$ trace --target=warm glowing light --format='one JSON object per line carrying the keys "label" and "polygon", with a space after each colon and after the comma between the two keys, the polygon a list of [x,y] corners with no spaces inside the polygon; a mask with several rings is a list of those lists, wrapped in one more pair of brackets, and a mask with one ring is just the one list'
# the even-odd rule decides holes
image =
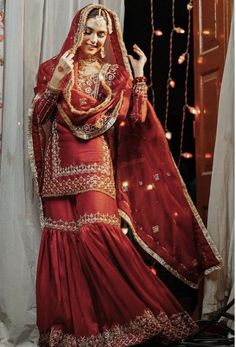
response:
{"label": "warm glowing light", "polygon": [[196,108],[191,106],[186,105],[188,106],[187,107],[190,113],[196,115],[198,112]]}
{"label": "warm glowing light", "polygon": [[148,184],[147,186],[147,190],[152,190],[154,187],[154,185],[152,184]]}
{"label": "warm glowing light", "polygon": [[198,64],[202,64],[203,62],[203,57],[201,55],[199,58],[198,56],[197,62]]}
{"label": "warm glowing light", "polygon": [[166,138],[169,140],[171,140],[172,136],[172,133],[169,131],[168,130],[165,134]]}
{"label": "warm glowing light", "polygon": [[164,33],[160,30],[158,29],[154,31],[155,35],[158,36],[162,36],[163,34]]}
{"label": "warm glowing light", "polygon": [[127,181],[123,181],[125,182],[122,182],[122,190],[125,192],[129,191],[128,190],[129,183]]}
{"label": "warm glowing light", "polygon": [[122,121],[120,124],[121,127],[125,126],[125,121]]}
{"label": "warm glowing light", "polygon": [[185,32],[186,31],[182,28],[180,27],[176,27],[175,26],[174,31],[179,34],[184,34]]}
{"label": "warm glowing light", "polygon": [[211,159],[212,158],[212,154],[210,153],[205,153],[205,159]]}
{"label": "warm glowing light", "polygon": [[150,270],[155,276],[157,273],[157,272],[155,268],[151,266],[150,269]]}
{"label": "warm glowing light", "polygon": [[125,235],[128,233],[128,228],[123,227],[122,230]]}
{"label": "warm glowing light", "polygon": [[185,152],[180,155],[186,159],[189,159],[193,157],[193,154],[188,152]]}
{"label": "warm glowing light", "polygon": [[174,80],[170,80],[169,82],[169,86],[172,88],[175,88],[175,84],[176,84]]}
{"label": "warm glowing light", "polygon": [[179,56],[178,60],[178,64],[181,64],[185,61],[186,53],[183,53],[183,54]]}
{"label": "warm glowing light", "polygon": [[173,215],[176,217],[178,217],[178,212],[175,211]]}
{"label": "warm glowing light", "polygon": [[192,10],[193,6],[193,4],[191,2],[187,4],[187,10],[190,11]]}
{"label": "warm glowing light", "polygon": [[208,30],[204,30],[201,32],[205,35],[210,35],[210,31]]}
{"label": "warm glowing light", "polygon": [[158,175],[157,173],[153,175],[155,181],[156,181],[160,180],[159,173]]}

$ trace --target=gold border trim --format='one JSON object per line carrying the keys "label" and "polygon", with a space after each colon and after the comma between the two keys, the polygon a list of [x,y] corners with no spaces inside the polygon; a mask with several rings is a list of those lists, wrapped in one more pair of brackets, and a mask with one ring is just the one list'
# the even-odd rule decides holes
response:
{"label": "gold border trim", "polygon": [[223,260],[214,243],[200,216],[187,190],[186,186],[180,173],[178,167],[177,167],[172,155],[171,154],[171,158],[175,167],[180,180],[184,195],[191,209],[196,220],[204,235],[204,236],[217,260],[219,261],[219,265],[216,265],[210,268],[205,270],[204,272],[206,275],[216,270],[220,270],[223,266]]}
{"label": "gold border trim", "polygon": [[35,103],[36,103],[43,93],[37,93],[33,100],[31,107],[29,108],[28,115],[28,124],[27,139],[29,158],[30,164],[33,175],[33,181],[35,185],[35,189],[38,196],[39,201],[40,215],[40,223],[42,229],[44,226],[44,216],[43,209],[42,200],[39,193],[38,178],[36,166],[35,161],[33,146],[32,129],[32,117],[34,110]]}
{"label": "gold border trim", "polygon": [[90,110],[85,111],[81,111],[77,109],[72,105],[71,100],[71,93],[72,89],[75,84],[75,78],[74,69],[72,69],[71,74],[71,78],[69,82],[66,87],[65,92],[63,92],[65,98],[70,109],[70,111],[78,115],[89,115],[95,113],[99,111],[108,105],[112,98],[112,91],[108,84],[106,84],[105,79],[105,74],[108,69],[110,65],[111,64],[104,64],[101,69],[99,73],[99,80],[105,91],[106,91],[107,95],[104,101],[97,106],[89,109]]}
{"label": "gold border trim", "polygon": [[150,248],[147,245],[138,235],[129,217],[123,210],[119,209],[118,210],[118,211],[121,217],[122,218],[128,223],[133,233],[133,235],[135,239],[142,248],[151,256],[156,260],[171,273],[176,277],[186,284],[195,289],[197,289],[201,280],[201,276],[197,284],[188,280],[180,274],[173,268],[162,258]]}
{"label": "gold border trim", "polygon": [[149,309],[145,309],[144,312],[130,320],[128,322],[113,324],[113,326],[104,330],[96,335],[84,336],[77,336],[63,332],[62,327],[54,326],[51,327],[51,331],[40,335],[39,344],[41,347],[50,345],[57,346],[76,346],[80,347],[84,346],[119,346],[121,347],[135,345],[147,341],[152,337],[160,334],[162,342],[165,344],[180,340],[197,331],[198,327],[197,325],[186,312],[175,313],[169,316],[165,312],[161,311],[157,314],[155,314]]}
{"label": "gold border trim", "polygon": [[91,134],[87,133],[86,134],[83,130],[81,126],[75,126],[67,115],[62,106],[58,104],[57,107],[59,112],[63,119],[70,129],[73,134],[78,138],[84,140],[88,140],[98,136],[102,134],[107,131],[107,130],[113,126],[118,116],[119,111],[123,101],[123,96],[124,92],[122,89],[120,99],[114,109],[108,117],[108,120],[104,122],[104,123],[103,127],[92,131]]}

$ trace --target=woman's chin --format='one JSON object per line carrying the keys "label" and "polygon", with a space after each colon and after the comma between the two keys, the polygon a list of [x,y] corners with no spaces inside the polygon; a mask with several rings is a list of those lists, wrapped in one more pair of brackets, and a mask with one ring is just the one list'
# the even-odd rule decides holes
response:
{"label": "woman's chin", "polygon": [[97,50],[93,49],[88,49],[83,52],[83,53],[85,57],[92,57],[96,55],[97,54]]}

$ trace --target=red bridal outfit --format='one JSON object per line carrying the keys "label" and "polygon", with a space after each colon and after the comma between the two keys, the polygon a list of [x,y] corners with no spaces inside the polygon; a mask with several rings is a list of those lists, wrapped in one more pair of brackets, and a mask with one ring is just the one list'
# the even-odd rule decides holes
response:
{"label": "red bridal outfit", "polygon": [[[158,343],[168,343],[180,340],[196,330],[196,325],[161,281],[151,272],[121,228],[121,219],[128,223],[139,246],[181,280],[195,288],[205,271],[211,271],[219,267],[220,257],[204,227],[188,195],[170,154],[163,131],[151,106],[147,101],[145,83],[137,79],[131,80],[127,56],[116,15],[101,5],[88,5],[75,16],[68,36],[59,55],[40,65],[30,121],[30,152],[42,209],[42,237],[38,261],[37,282],[37,322],[40,333],[39,346],[82,346],[132,346],[156,336]],[[63,90],[59,95],[46,87],[62,54],[69,49],[77,50],[81,43],[88,13],[94,8],[106,9],[109,33],[106,43],[106,55],[100,73],[83,76],[83,67],[76,53],[72,73],[63,82]]]}

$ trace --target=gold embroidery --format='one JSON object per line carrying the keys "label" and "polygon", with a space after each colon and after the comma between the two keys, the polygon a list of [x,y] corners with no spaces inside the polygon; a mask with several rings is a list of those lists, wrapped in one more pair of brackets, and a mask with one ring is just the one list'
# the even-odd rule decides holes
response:
{"label": "gold embroidery", "polygon": [[113,346],[117,346],[121,347],[135,345],[147,340],[154,336],[159,335],[162,341],[166,343],[178,341],[188,336],[192,333],[198,330],[197,326],[187,313],[181,313],[173,314],[170,318],[164,312],[160,312],[157,317],[149,310],[145,310],[143,314],[139,316],[127,323],[122,325],[118,324],[114,325],[110,329],[106,329],[103,333],[96,335],[77,337],[75,335],[64,333],[59,326],[52,327],[51,332],[40,336],[39,346],[43,347],[48,345],[50,340],[50,346],[65,346],[70,347],[75,346],[79,347],[88,346],[104,347]]}
{"label": "gold embroidery", "polygon": [[173,158],[171,154],[171,158],[177,172],[182,188],[184,194],[187,202],[189,206],[192,211],[195,218],[199,226],[202,231],[204,236],[217,260],[219,261],[219,265],[216,265],[208,269],[206,269],[204,273],[207,275],[212,272],[216,270],[220,270],[223,266],[223,260],[214,243],[200,216],[195,206],[192,201],[191,197],[190,197],[185,184]]}
{"label": "gold embroidery", "polygon": [[120,227],[120,217],[114,214],[105,214],[98,212],[96,213],[84,214],[80,216],[78,220],[74,221],[65,221],[60,219],[56,220],[49,217],[44,219],[45,223],[44,226],[48,228],[56,229],[65,231],[69,231],[78,232],[82,225],[97,223],[101,223],[108,224],[115,226]]}
{"label": "gold embroidery", "polygon": [[[82,10],[80,14],[80,18],[78,24],[78,29],[76,34],[74,38],[74,43],[72,49],[75,53],[82,42],[84,35],[84,30],[88,15],[91,10],[95,8],[99,8],[103,9],[108,12],[108,13],[113,19],[118,41],[119,42],[120,54],[123,60],[123,64],[132,78],[132,73],[130,67],[129,61],[127,55],[127,51],[125,45],[123,41],[123,37],[120,26],[119,19],[115,12],[108,9],[104,6],[99,4],[92,4],[87,6]],[[80,111],[73,107],[71,103],[71,90],[75,82],[75,78],[74,69],[72,69],[71,80],[68,84],[67,93],[64,95],[72,112],[79,115],[90,114],[95,113],[100,110],[108,104],[112,96],[112,92],[109,86],[105,81],[102,75],[102,69],[101,72],[101,76],[100,81],[107,95],[104,101],[96,107],[92,108],[88,111]]]}
{"label": "gold embroidery", "polygon": [[97,99],[98,95],[99,85],[100,85],[99,74],[97,73],[93,73],[95,74],[90,74],[92,75],[81,77],[83,76],[78,76],[77,81],[77,86],[79,90],[96,99]]}
{"label": "gold embroidery", "polygon": [[45,179],[44,181],[42,194],[44,197],[55,196],[59,196],[72,195],[89,191],[99,191],[110,196],[115,199],[116,193],[114,186],[114,182],[110,179],[112,178],[102,175],[92,175],[90,176],[82,177],[77,177],[72,179],[68,178],[59,180],[53,179],[48,181]]}
{"label": "gold embroidery", "polygon": [[112,64],[114,65],[110,65],[109,68],[106,73],[105,76],[106,83],[110,86],[111,86],[111,82],[116,78],[116,74],[119,67],[119,65],[117,64]]}
{"label": "gold embroidery", "polygon": [[101,136],[103,143],[103,149],[104,153],[103,162],[101,163],[93,162],[95,163],[82,163],[78,165],[73,165],[62,167],[60,157],[59,136],[56,128],[57,124],[54,120],[52,127],[52,154],[53,176],[55,177],[73,175],[80,174],[99,173],[108,175],[112,173],[112,165],[110,157],[110,152],[107,144],[103,136]]}
{"label": "gold embroidery", "polygon": [[40,197],[39,192],[38,178],[36,165],[35,160],[33,145],[32,130],[32,121],[34,109],[36,103],[42,95],[42,93],[37,93],[33,100],[31,107],[29,108],[28,115],[29,118],[28,123],[28,147],[29,159],[32,172],[34,181],[35,189],[39,199],[40,220],[40,222],[41,227],[43,227],[44,223],[43,208],[42,201]]}
{"label": "gold embroidery", "polygon": [[65,91],[63,91],[64,95],[71,112],[78,115],[91,115],[96,113],[101,110],[108,105],[112,98],[112,91],[108,84],[106,84],[105,80],[105,76],[106,72],[110,65],[111,64],[104,64],[101,69],[99,73],[99,80],[106,94],[105,100],[101,102],[98,106],[90,108],[89,110],[84,111],[76,109],[72,104],[71,97],[71,93],[72,89],[75,84],[75,76],[74,69],[72,69],[71,74],[71,78],[69,82],[66,87]]}
{"label": "gold embroidery", "polygon": [[[156,260],[171,273],[183,282],[193,288],[198,288],[198,284],[200,283],[202,277],[200,278],[198,283],[197,284],[189,280],[188,280],[171,266],[162,258],[155,252],[150,248],[148,246],[138,235],[132,222],[128,215],[122,210],[118,208],[118,211],[121,217],[122,218],[127,222],[131,229],[133,234],[134,238],[141,247],[151,256]],[[185,266],[181,264],[179,264],[183,267]]]}
{"label": "gold embroidery", "polygon": [[60,149],[58,141],[58,135],[56,127],[56,121],[54,121],[52,127],[52,135],[49,139],[44,161],[45,164],[44,169],[44,176],[42,194],[44,197],[55,196],[72,195],[89,191],[99,191],[104,193],[115,199],[116,193],[112,163],[108,146],[104,138],[102,136],[104,155],[102,163],[92,162],[94,163],[82,163],[79,165],[71,165],[63,167],[62,168],[60,156]]}
{"label": "gold embroidery", "polygon": [[109,110],[101,115],[94,124],[89,124],[87,123],[81,126],[75,126],[65,112],[59,103],[57,106],[58,110],[63,119],[70,129],[74,135],[80,139],[87,140],[98,136],[102,134],[112,127],[116,120],[118,116],[118,113],[122,104],[123,100],[123,90],[121,93],[120,100],[119,100],[114,108]]}

